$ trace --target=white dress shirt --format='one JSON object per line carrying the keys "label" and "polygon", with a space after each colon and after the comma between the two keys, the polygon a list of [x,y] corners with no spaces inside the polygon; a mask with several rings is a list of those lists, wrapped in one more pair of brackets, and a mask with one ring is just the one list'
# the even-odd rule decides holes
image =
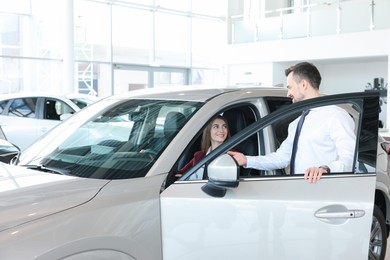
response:
{"label": "white dress shirt", "polygon": [[[355,126],[353,119],[345,110],[334,105],[311,109],[306,117],[300,135],[295,162],[295,173],[302,174],[310,167],[318,167],[326,164],[332,172],[343,172],[352,171],[353,161],[356,141]],[[263,170],[272,170],[285,168],[289,165],[290,161],[295,132],[299,118],[290,123],[288,130],[288,137],[283,142],[277,151],[264,156],[247,156],[247,163],[245,167]]]}

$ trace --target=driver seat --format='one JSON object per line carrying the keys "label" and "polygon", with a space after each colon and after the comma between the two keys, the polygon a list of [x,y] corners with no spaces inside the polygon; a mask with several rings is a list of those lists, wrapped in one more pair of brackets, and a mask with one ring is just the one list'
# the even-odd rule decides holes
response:
{"label": "driver seat", "polygon": [[[230,135],[232,136],[242,130],[250,124],[249,120],[246,116],[244,110],[240,108],[234,108],[224,112],[223,115],[227,120],[229,125]],[[254,156],[257,155],[257,151],[255,143],[255,136],[251,136],[232,148],[246,155]],[[240,167],[240,176],[246,176],[254,174],[256,170],[244,167]]]}
{"label": "driver seat", "polygon": [[186,121],[186,117],[181,113],[180,112],[172,111],[167,114],[164,122],[163,131],[164,135],[161,137],[157,138],[153,138],[151,142],[147,145],[149,149],[151,149],[158,153],[163,149],[180,130],[184,125]]}

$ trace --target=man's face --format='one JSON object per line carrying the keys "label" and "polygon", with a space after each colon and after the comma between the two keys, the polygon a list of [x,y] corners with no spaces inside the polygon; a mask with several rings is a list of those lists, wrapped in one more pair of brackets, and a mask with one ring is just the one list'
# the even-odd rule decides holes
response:
{"label": "man's face", "polygon": [[287,90],[288,88],[287,97],[288,97],[292,99],[293,103],[303,100],[305,96],[304,95],[304,89],[303,84],[304,86],[304,80],[301,80],[301,81],[297,83],[294,79],[293,76],[293,72],[291,72],[287,77]]}

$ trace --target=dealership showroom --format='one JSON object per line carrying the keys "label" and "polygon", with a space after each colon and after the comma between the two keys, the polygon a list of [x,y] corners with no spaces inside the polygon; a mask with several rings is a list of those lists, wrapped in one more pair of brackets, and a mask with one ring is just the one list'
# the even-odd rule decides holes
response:
{"label": "dealership showroom", "polygon": [[0,9],[0,259],[73,260],[93,259],[140,260],[216,259],[271,260],[390,260],[390,108],[387,104],[390,69],[390,0],[11,0],[2,0]]}

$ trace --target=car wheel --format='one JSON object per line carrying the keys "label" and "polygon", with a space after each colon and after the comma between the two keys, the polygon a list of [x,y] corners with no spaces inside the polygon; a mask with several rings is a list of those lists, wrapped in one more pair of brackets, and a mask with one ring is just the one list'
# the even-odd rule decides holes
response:
{"label": "car wheel", "polygon": [[385,219],[382,212],[379,207],[375,205],[374,207],[372,223],[371,228],[371,232],[369,250],[369,254],[368,259],[371,260],[384,260],[386,251],[387,243],[387,238],[386,234],[387,234],[386,228]]}

